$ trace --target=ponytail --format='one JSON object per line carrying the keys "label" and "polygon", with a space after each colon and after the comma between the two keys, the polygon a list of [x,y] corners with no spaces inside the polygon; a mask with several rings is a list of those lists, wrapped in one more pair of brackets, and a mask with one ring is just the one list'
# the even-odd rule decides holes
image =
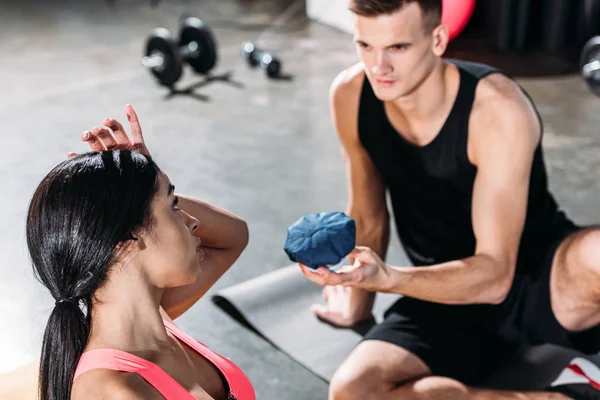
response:
{"label": "ponytail", "polygon": [[89,320],[79,306],[78,302],[71,300],[63,300],[57,302],[55,307],[50,316],[44,333],[40,366],[39,380],[40,396],[41,400],[70,400],[72,385],[76,368],[87,342],[89,333]]}

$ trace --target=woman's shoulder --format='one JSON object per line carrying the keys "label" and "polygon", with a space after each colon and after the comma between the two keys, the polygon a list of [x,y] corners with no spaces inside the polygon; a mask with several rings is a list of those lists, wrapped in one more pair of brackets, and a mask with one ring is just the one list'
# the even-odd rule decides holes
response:
{"label": "woman's shoulder", "polygon": [[[137,373],[120,371],[103,368],[96,368],[83,373],[74,381],[72,391],[71,400],[118,399],[164,399],[157,390],[152,387],[148,382]],[[164,320],[174,325],[173,321],[161,307],[160,312]],[[138,354],[136,356],[152,362],[154,357],[148,354]],[[87,351],[94,350],[107,347],[102,345],[94,346],[88,344]]]}
{"label": "woman's shoulder", "polygon": [[135,373],[124,372],[105,369],[94,369],[84,373],[75,380],[73,386],[71,400],[118,399],[164,399],[161,395],[139,375]]}

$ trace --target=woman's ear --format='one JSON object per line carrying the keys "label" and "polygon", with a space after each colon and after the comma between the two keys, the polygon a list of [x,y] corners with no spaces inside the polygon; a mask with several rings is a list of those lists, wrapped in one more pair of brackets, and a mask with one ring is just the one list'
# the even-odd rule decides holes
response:
{"label": "woman's ear", "polygon": [[117,244],[116,248],[120,251],[127,248],[133,244],[133,242],[140,242],[139,238],[132,234],[129,234],[129,235],[125,240],[121,241]]}

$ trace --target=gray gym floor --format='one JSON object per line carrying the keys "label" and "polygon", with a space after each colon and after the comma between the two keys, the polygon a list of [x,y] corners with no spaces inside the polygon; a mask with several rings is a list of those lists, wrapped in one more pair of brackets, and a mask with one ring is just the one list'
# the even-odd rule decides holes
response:
{"label": "gray gym floor", "polygon": [[[242,30],[225,20],[238,20],[238,24],[266,24],[288,6],[290,0],[198,0],[186,6],[180,1],[165,0],[154,10],[148,1],[89,2],[60,0],[0,0],[0,138],[1,204],[0,253],[0,374],[37,359],[42,329],[53,302],[33,279],[24,240],[25,213],[31,194],[43,176],[70,151],[85,151],[78,134],[108,117],[123,118],[122,107],[129,102],[137,108],[150,149],[181,192],[194,195],[234,211],[248,221],[252,238],[246,252],[215,287],[222,288],[276,269],[288,263],[282,248],[287,226],[304,213],[344,209],[346,196],[343,167],[328,111],[328,87],[335,75],[356,60],[350,36],[302,18],[287,24],[288,32],[275,32],[265,38],[263,45],[281,56],[285,70],[295,77],[292,81],[269,81],[261,70],[250,70],[238,56],[241,42],[257,37],[259,30]],[[578,223],[595,223],[600,220],[600,185],[595,176],[600,167],[599,98],[592,95],[579,75],[521,80],[536,101],[546,124],[544,144],[552,189],[560,203]],[[188,332],[242,367],[253,381],[260,399],[324,399],[328,390],[326,384],[217,310],[207,296],[177,322]],[[186,11],[212,22],[219,46],[220,62],[214,73],[232,72],[232,79],[244,88],[218,81],[197,89],[198,97],[180,96],[168,98],[139,63],[146,35],[153,28],[161,25],[176,31],[178,17]],[[203,80],[187,71],[180,87]]]}

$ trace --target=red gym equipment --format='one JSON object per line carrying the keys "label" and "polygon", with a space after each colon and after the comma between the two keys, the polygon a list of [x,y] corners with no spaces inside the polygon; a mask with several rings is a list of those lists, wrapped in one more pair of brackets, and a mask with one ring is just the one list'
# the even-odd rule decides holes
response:
{"label": "red gym equipment", "polygon": [[476,0],[443,0],[442,4],[442,23],[448,26],[450,40],[452,40],[460,34],[466,26],[472,16],[475,6]]}

